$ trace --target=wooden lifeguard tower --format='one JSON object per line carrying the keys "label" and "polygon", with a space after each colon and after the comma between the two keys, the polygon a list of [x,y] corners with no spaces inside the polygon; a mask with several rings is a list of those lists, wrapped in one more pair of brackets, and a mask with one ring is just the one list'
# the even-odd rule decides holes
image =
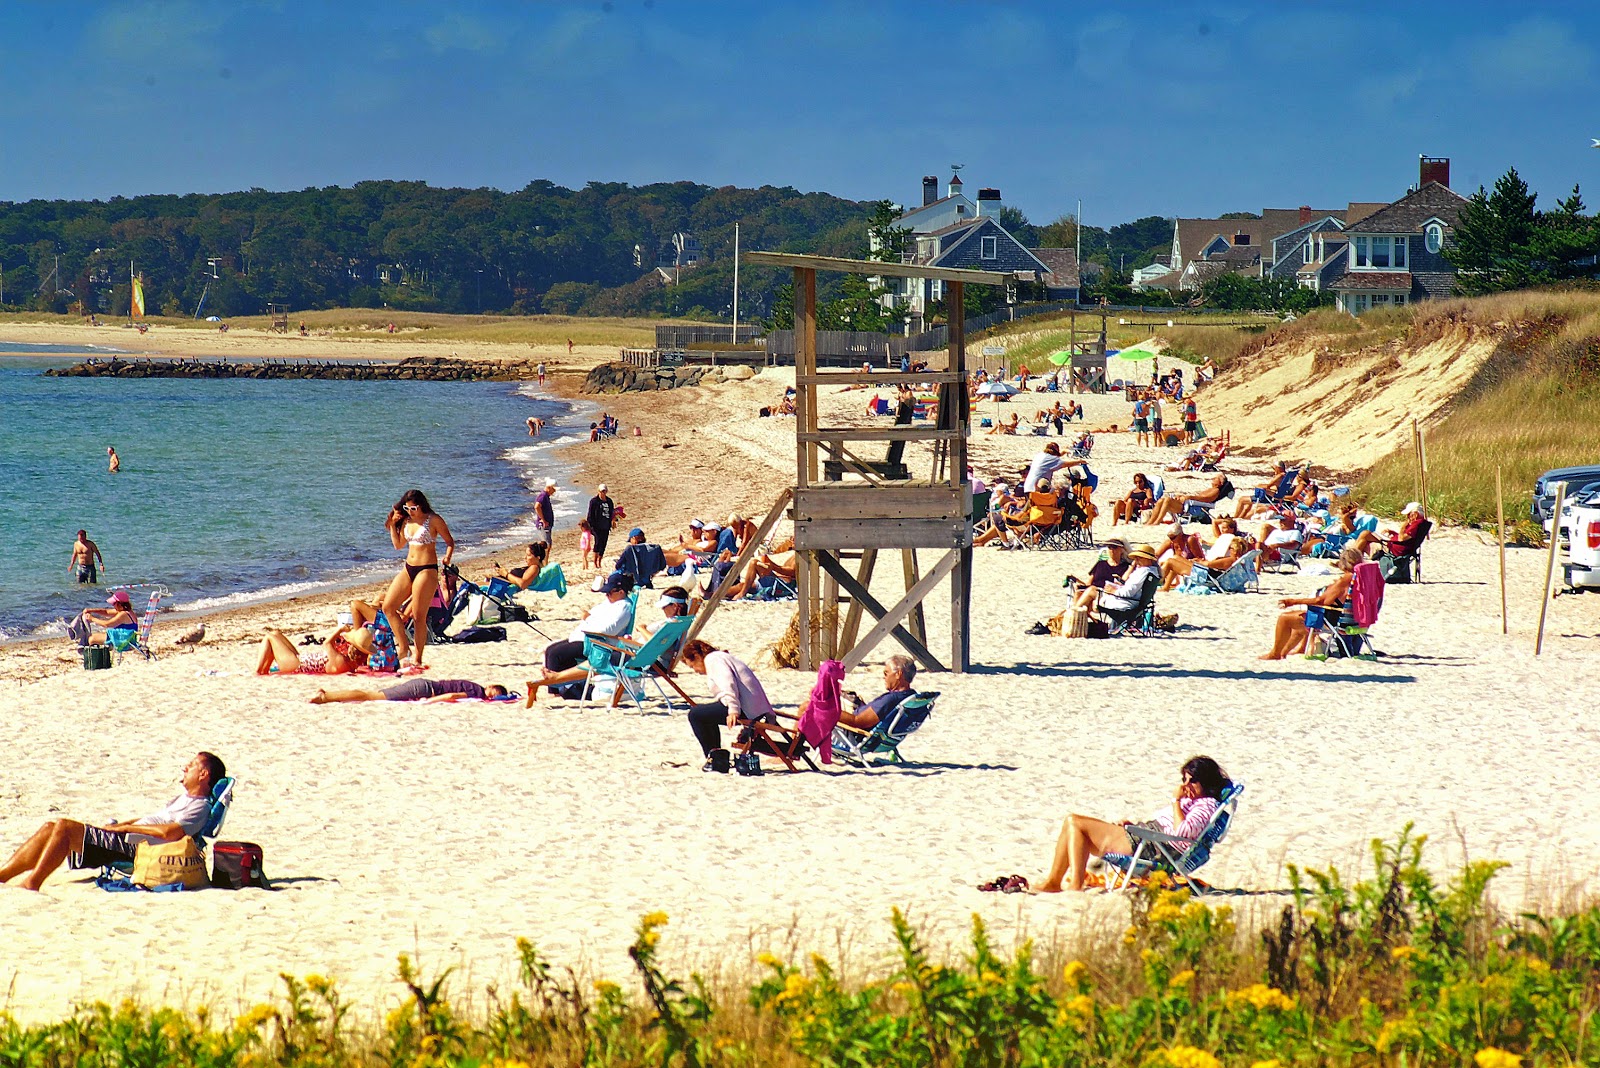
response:
{"label": "wooden lifeguard tower", "polygon": [[289,318],[290,306],[285,303],[269,303],[267,307],[270,320],[269,331],[285,334],[289,333]]}
{"label": "wooden lifeguard tower", "polygon": [[[963,296],[965,284],[1003,285],[1012,280],[1008,274],[794,254],[747,252],[743,262],[794,270],[797,453],[795,486],[790,495],[796,552],[801,670],[814,670],[823,659],[836,658],[853,669],[883,638],[893,636],[925,669],[964,672],[970,667],[969,616],[972,553],[971,492],[966,472],[970,417],[966,380]],[[949,343],[944,368],[919,371],[817,371],[817,272],[938,280],[946,285]],[[939,399],[927,426],[819,426],[818,388],[828,384],[936,384]],[[858,454],[857,443],[933,442],[932,470],[926,476],[891,482],[881,476],[879,463]],[[951,598],[951,651],[948,666],[930,652],[923,624],[922,601],[948,579]],[[884,606],[868,590],[878,553],[896,548],[902,552],[906,594],[892,606]],[[819,481],[825,458],[862,481]],[[917,549],[944,550],[932,567],[921,574],[914,555]],[[863,610],[877,621],[858,637]],[[841,590],[849,609],[840,619]]]}

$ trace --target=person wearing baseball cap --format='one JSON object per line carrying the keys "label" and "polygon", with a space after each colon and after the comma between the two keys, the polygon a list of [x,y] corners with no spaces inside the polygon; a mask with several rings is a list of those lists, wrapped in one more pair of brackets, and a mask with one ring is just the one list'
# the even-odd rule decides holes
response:
{"label": "person wearing baseball cap", "polygon": [[616,510],[616,503],[610,498],[607,484],[602,483],[597,486],[596,494],[588,502],[586,518],[593,537],[593,551],[597,560],[603,559],[611,531]]}
{"label": "person wearing baseball cap", "polygon": [[633,527],[628,533],[628,544],[616,560],[616,570],[632,578],[636,586],[643,588],[653,588],[652,579],[668,566],[664,551],[659,545],[647,543],[645,533],[640,527]]}
{"label": "person wearing baseball cap", "polygon": [[633,627],[634,607],[627,596],[635,586],[629,576],[615,572],[598,581],[602,598],[564,640],[550,643],[544,650],[544,667],[540,678],[528,681],[525,702],[529,708],[535,702],[537,688],[579,683],[587,676],[587,668],[579,666],[585,663],[585,635],[619,638],[626,636]]}
{"label": "person wearing baseball cap", "polygon": [[106,601],[108,607],[103,609],[84,609],[67,624],[67,634],[82,648],[92,644],[114,643],[124,647],[131,644],[137,635],[138,621],[132,610],[131,599],[127,589],[116,589]]}

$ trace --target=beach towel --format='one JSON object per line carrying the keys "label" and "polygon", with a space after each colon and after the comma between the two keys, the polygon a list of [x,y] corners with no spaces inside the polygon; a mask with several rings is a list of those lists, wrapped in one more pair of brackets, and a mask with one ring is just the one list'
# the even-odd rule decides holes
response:
{"label": "beach towel", "polygon": [[815,684],[808,700],[806,709],[799,721],[799,730],[811,746],[818,751],[823,764],[832,764],[832,734],[840,719],[842,708],[840,687],[844,674],[843,664],[837,660],[827,660],[819,667]]}
{"label": "beach towel", "polygon": [[564,598],[567,593],[567,582],[561,564],[549,564],[542,569],[536,579],[528,586],[529,590],[536,592],[555,592],[559,598]]}
{"label": "beach towel", "polygon": [[1384,582],[1379,565],[1371,561],[1356,565],[1348,605],[1348,616],[1354,627],[1369,628],[1376,622],[1383,602]]}
{"label": "beach towel", "polygon": [[399,668],[399,658],[393,633],[385,614],[380,610],[372,624],[366,624],[373,633],[373,652],[369,654],[367,667],[376,672],[397,672]]}

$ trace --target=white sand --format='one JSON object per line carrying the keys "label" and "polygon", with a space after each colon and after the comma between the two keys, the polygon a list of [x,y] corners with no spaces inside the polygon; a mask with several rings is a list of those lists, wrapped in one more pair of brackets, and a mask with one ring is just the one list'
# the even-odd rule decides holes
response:
{"label": "white sand", "polygon": [[[1442,531],[1426,547],[1427,584],[1392,588],[1375,635],[1382,661],[1261,664],[1279,595],[1309,593],[1324,579],[1265,575],[1262,595],[1161,596],[1160,609],[1182,614],[1177,636],[1094,642],[1023,636],[1024,628],[1060,608],[1062,573],[1087,567],[1093,554],[978,550],[970,675],[923,675],[918,685],[943,692],[934,719],[905,747],[914,767],[759,778],[707,775],[681,712],[587,709],[544,697],[532,712],[511,704],[310,706],[313,678],[255,678],[246,623],[195,652],[0,686],[12,758],[0,779],[0,841],[8,850],[48,817],[104,820],[150,811],[176,792],[179,767],[198,748],[219,752],[240,780],[225,838],[260,842],[279,890],[165,896],[104,894],[78,874],[58,874],[40,895],[0,888],[0,980],[22,1018],[55,1018],[81,999],[210,998],[227,1011],[267,997],[281,972],[326,974],[367,1005],[396,999],[395,954],[419,950],[427,968],[462,965],[457,988],[510,974],[514,937],[527,936],[551,957],[621,979],[630,973],[623,951],[642,912],[669,912],[668,951],[694,962],[740,966],[757,948],[813,949],[863,962],[887,946],[889,907],[899,904],[930,932],[959,939],[975,911],[1001,932],[1044,933],[1095,916],[1121,918],[1121,903],[1091,896],[1017,897],[976,893],[973,885],[1001,873],[1040,874],[1067,811],[1140,819],[1169,797],[1180,761],[1209,752],[1248,786],[1237,829],[1205,874],[1220,885],[1283,886],[1282,862],[1361,870],[1369,838],[1392,836],[1409,821],[1433,837],[1437,864],[1490,855],[1512,862],[1499,891],[1510,904],[1585,879],[1600,861],[1600,829],[1587,819],[1600,752],[1593,659],[1600,598],[1556,600],[1542,658],[1531,656],[1542,554],[1511,552],[1512,634],[1501,637],[1493,550],[1478,534]],[[661,499],[632,496],[631,517],[683,518],[682,490],[699,484],[702,515],[774,496],[792,472],[792,421],[752,417],[781,390],[782,376],[762,375],[751,383],[620,402],[625,422],[657,410],[647,437],[609,454],[627,468],[661,445]],[[543,643],[515,625],[510,643],[430,650],[431,677],[521,683]],[[789,620],[791,605],[749,604],[719,612],[706,637],[753,661]],[[1104,435],[1094,459],[1108,503],[1153,454]],[[1040,441],[977,437],[979,469],[1021,466]],[[564,602],[539,597],[544,630],[559,637],[592,599],[579,589]],[[759,668],[775,701],[794,707],[810,680],[769,666]],[[1127,420],[1123,403],[1090,397],[1090,423]],[[948,610],[928,614],[933,650],[948,649]],[[877,663],[853,673],[846,686],[876,694]],[[310,624],[304,604],[260,615]],[[829,402],[853,413],[870,394],[851,392]],[[887,596],[899,568],[881,568],[878,586]]]}

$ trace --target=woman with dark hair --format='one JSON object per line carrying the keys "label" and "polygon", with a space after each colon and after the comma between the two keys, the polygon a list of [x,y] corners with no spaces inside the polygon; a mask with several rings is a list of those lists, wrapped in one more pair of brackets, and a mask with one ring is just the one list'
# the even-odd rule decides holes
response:
{"label": "woman with dark hair", "polygon": [[733,729],[747,721],[775,719],[771,704],[759,680],[743,661],[698,639],[685,643],[680,654],[680,663],[696,673],[706,676],[712,695],[712,701],[693,705],[688,714],[690,726],[706,757],[702,771],[727,773],[730,767],[730,754],[721,744],[720,729],[724,724]]}
{"label": "woman with dark hair", "polygon": [[1133,486],[1128,495],[1114,503],[1112,527],[1121,521],[1131,524],[1135,523],[1143,512],[1153,506],[1154,500],[1153,488],[1147,476],[1142,473],[1136,473],[1133,477]]}
{"label": "woman with dark hair", "polygon": [[[402,569],[392,581],[383,599],[382,608],[393,627],[399,657],[404,660],[411,655],[413,668],[423,667],[423,654],[426,643],[428,610],[439,585],[441,561],[435,544],[442,539],[447,546],[441,563],[450,565],[456,544],[445,521],[435,513],[421,489],[410,489],[391,510],[385,524],[395,549],[405,549],[407,556]],[[414,634],[408,639],[404,622],[409,617]],[[401,607],[410,598],[409,613],[402,613]],[[415,652],[410,654],[409,649],[414,642]]]}
{"label": "woman with dark hair", "polygon": [[[1211,757],[1196,756],[1182,765],[1180,783],[1174,792],[1172,804],[1138,825],[1162,831],[1183,840],[1177,847],[1186,848],[1200,835],[1220,806],[1222,794],[1233,784],[1223,770]],[[1036,890],[1045,894],[1063,891],[1063,879],[1067,878],[1066,889],[1083,890],[1088,859],[1108,853],[1133,854],[1135,847],[1126,830],[1132,821],[1110,822],[1073,813],[1064,823],[1057,844],[1050,872]]]}

